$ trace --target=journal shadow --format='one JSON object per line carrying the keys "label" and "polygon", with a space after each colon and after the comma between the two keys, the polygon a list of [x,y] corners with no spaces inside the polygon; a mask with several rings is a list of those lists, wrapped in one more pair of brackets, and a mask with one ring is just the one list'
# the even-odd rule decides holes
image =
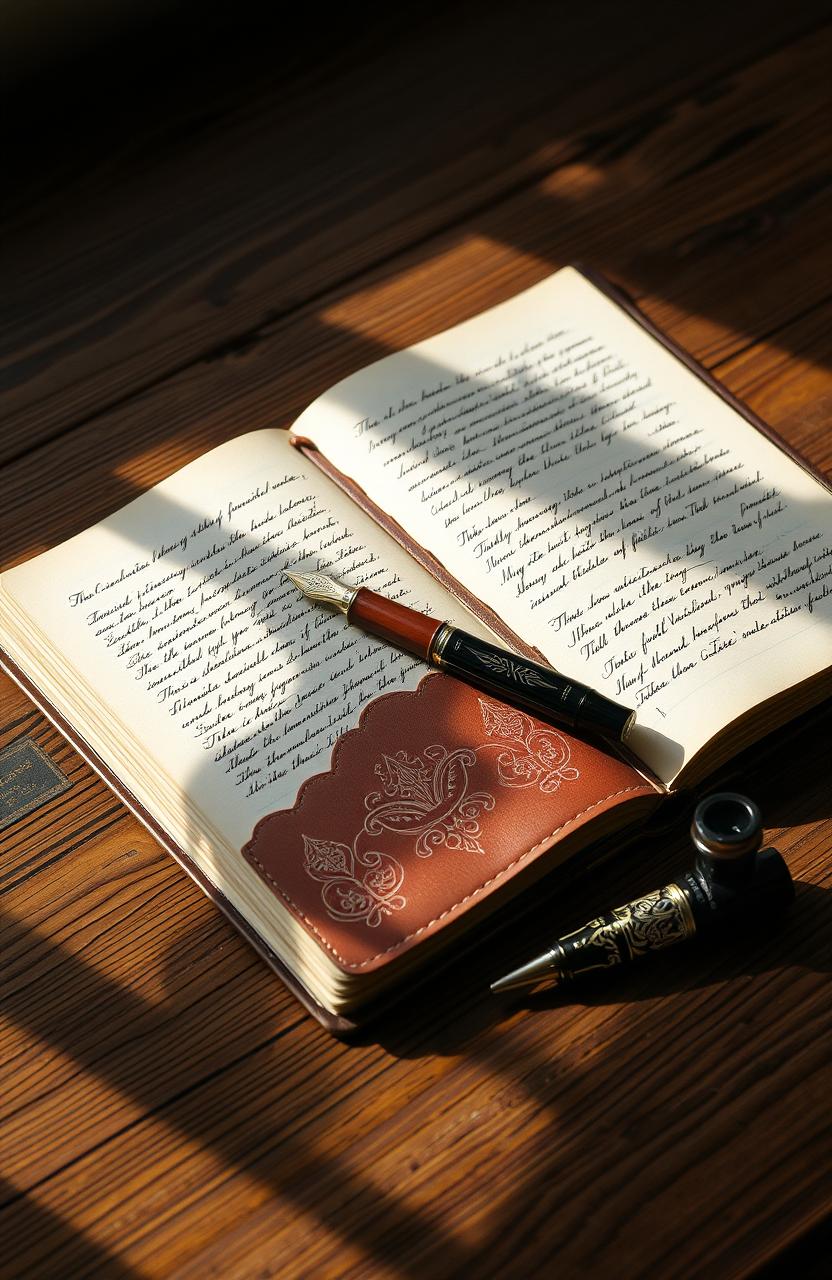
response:
{"label": "journal shadow", "polygon": [[[591,1007],[594,998],[581,996],[564,1010],[567,1026],[552,1021],[555,1009],[538,998],[525,1012],[496,1006],[472,977],[470,963],[388,1017],[380,1044],[337,1045],[282,999],[275,1010],[279,1027],[244,1055],[216,1065],[216,1028],[245,1018],[254,993],[241,1002],[238,984],[205,985],[204,974],[182,987],[182,964],[172,952],[167,959],[180,991],[153,1006],[21,920],[6,918],[3,940],[12,959],[37,945],[38,979],[17,985],[25,970],[13,973],[3,1012],[14,1022],[142,1109],[142,1122],[164,1127],[220,1159],[224,1169],[242,1173],[300,1213],[310,1216],[370,1262],[403,1277],[456,1276],[473,1267],[492,1274],[519,1275],[521,1263],[505,1255],[511,1235],[531,1212],[558,1212],[558,1233],[578,1232],[589,1200],[585,1181],[587,1144],[597,1131],[588,1100],[603,1086],[604,1115],[631,1130],[633,1159],[654,1143],[662,1124],[644,1125],[656,1065],[634,1098],[628,1026],[614,1021],[603,1027],[608,1039],[588,1060],[574,1050],[581,1008]],[[486,1087],[496,1121],[537,1119],[534,1172],[498,1179],[488,1226],[474,1242],[439,1224],[437,1216],[380,1184],[384,1150],[378,1151],[379,1167],[358,1172],[353,1158],[321,1149],[345,1112],[366,1148],[371,1130],[355,1124],[369,1100],[391,1089],[408,1109],[412,1128],[436,1123],[432,1111],[435,1087],[400,1075],[402,1059],[456,1059],[449,1084],[460,1092],[456,1107],[469,1109]],[[48,1257],[76,1276],[132,1278],[140,1273],[38,1204],[39,1187],[23,1195],[10,1186],[3,1219],[18,1239],[55,1242]],[[618,975],[624,985],[603,999],[629,1004],[691,990],[691,957],[680,954],[658,987],[645,968]],[[274,1265],[282,1245],[267,1240],[285,1221],[281,1207],[264,1207],[232,1232],[222,1249],[253,1248],[262,1266]],[[461,1171],[472,1156],[473,1131],[463,1124],[448,1142]],[[720,959],[722,980],[766,972],[770,966],[748,955],[731,969]],[[597,1169],[590,1198],[612,1191],[620,1173],[614,1163]],[[411,1161],[407,1182],[412,1190],[422,1182],[418,1161]],[[188,1018],[204,999],[211,1000],[212,1018]],[[583,1225],[588,1256],[598,1242],[596,1227]],[[403,1142],[380,1118],[379,1141]],[[194,1062],[213,1061],[210,1075],[193,1074]],[[135,1223],[132,1248],[140,1254],[141,1224]],[[529,1034],[540,1019],[548,1021],[544,1036]],[[597,1138],[608,1132],[609,1120],[598,1117]],[[788,937],[777,942],[785,959],[791,955]],[[498,1159],[498,1146],[488,1146],[481,1158]],[[666,1140],[677,1145],[681,1135],[670,1125]],[[183,1274],[198,1274],[201,1254]],[[180,1077],[180,1087],[171,1096],[167,1082]],[[36,1264],[26,1274],[55,1274]],[[829,917],[828,895],[824,895],[822,925]],[[104,1219],[98,1218],[95,1234],[106,1235]],[[262,1020],[262,998],[250,1014]],[[685,1114],[698,1100],[686,1094]],[[304,1066],[314,1052],[315,1072]],[[183,959],[192,940],[184,938]]]}
{"label": "journal shadow", "polygon": [[[104,980],[80,956],[46,943],[53,971],[83,995],[87,1016],[70,1025],[32,991],[9,1002],[10,1017],[72,1057],[79,1066],[112,1083],[152,1114],[169,1119],[183,1138],[217,1153],[229,1168],[246,1169],[274,1194],[284,1196],[375,1259],[403,1275],[423,1277],[425,1251],[433,1255],[432,1275],[459,1275],[496,1258],[504,1225],[523,1212],[530,1196],[556,1183],[562,1157],[581,1154],[586,1137],[585,1121],[565,1110],[554,1115],[553,1090],[545,1085],[554,1065],[564,1085],[576,1077],[553,1053],[523,1045],[521,1054],[506,1059],[504,1046],[484,1043],[512,1013],[493,1006],[484,981],[524,957],[526,944],[550,937],[551,917],[547,906],[533,936],[505,943],[499,958],[491,952],[487,961],[467,962],[386,1017],[378,1041],[393,1058],[453,1054],[484,1062],[506,1086],[522,1082],[550,1114],[554,1154],[545,1168],[497,1205],[497,1223],[482,1246],[467,1245],[437,1226],[434,1215],[419,1211],[379,1186],[376,1178],[356,1174],[353,1163],[319,1155],[297,1124],[298,1099],[290,1091],[264,1114],[257,1113],[242,1134],[217,1128],[211,1114],[239,1117],[242,1099],[251,1089],[251,1071],[222,1067],[211,1079],[160,1100],[158,1081],[169,1065],[187,1067],[175,999],[152,1013],[128,991]],[[133,1276],[122,1263],[44,1213],[32,1198],[26,1208],[33,1234],[66,1230],[67,1242],[74,1234],[78,1274]],[[766,819],[803,822],[828,813],[828,804],[816,790],[811,800],[803,799],[799,773],[794,774],[795,794],[787,795],[777,769],[767,775]],[[699,244],[738,244],[751,254],[766,226],[782,215],[764,204],[704,229]],[[610,272],[635,274],[641,285],[660,295],[670,269],[676,277],[680,246],[675,244],[633,266],[628,252],[609,250],[600,263]],[[291,1015],[260,1051],[293,1060],[298,1051],[318,1057],[321,1034],[301,1015]],[[365,1052],[361,1046],[332,1050],[339,1069],[319,1068],[304,1079],[309,1107],[325,1114],[342,1082],[347,1055]],[[731,325],[737,325],[738,302],[731,294],[715,301],[704,279],[699,293],[695,282],[700,258],[693,244],[695,269],[685,275],[698,307]],[[639,868],[640,887],[648,890],[685,863],[685,840],[680,836],[672,851]],[[602,886],[570,891],[564,913],[577,924],[598,907]],[[346,363],[355,367],[388,352],[388,347],[351,335],[343,339]],[[604,872],[604,899],[624,901],[636,888],[629,869]],[[218,1005],[217,1018],[247,1017],[235,986],[205,992]],[[147,1029],[152,1045],[150,1070],[134,1071],[129,1041],[139,1026]],[[124,1047],[114,1055],[102,1052],[92,1033],[109,1024],[124,1027]],[[214,1045],[210,1027],[193,1032],[189,1045],[198,1060],[212,1060]],[[781,201],[784,221],[814,199],[808,182],[804,191],[794,190]],[[691,959],[680,952],[667,962],[678,969],[678,985],[655,991],[658,997],[684,989]],[[801,886],[796,910],[802,902],[828,920],[828,906],[812,886]],[[299,319],[296,331],[307,342],[320,342],[324,327],[316,320]],[[541,239],[519,225],[514,243],[525,252],[541,253]],[[633,1002],[646,999],[652,977],[629,970]],[[109,500],[125,501],[139,491],[131,482],[113,477]],[[788,349],[822,361],[829,356],[813,344]],[[556,222],[559,204],[542,199],[539,216]],[[171,986],[181,968],[181,951],[168,957]],[[626,138],[612,138],[587,151],[589,159]],[[495,221],[486,215],[473,225],[486,234],[494,230]],[[747,972],[744,959],[736,955],[735,977]],[[588,1062],[583,1073],[590,1084],[597,1070]],[[206,1086],[217,1109],[203,1106]],[[77,529],[89,522],[77,507]],[[818,759],[824,760],[825,742],[817,741]],[[412,1260],[401,1244],[414,1241]],[[732,964],[733,950],[719,964]],[[129,439],[124,457],[135,448]]]}
{"label": "journal shadow", "polygon": [[[155,1009],[94,970],[83,958],[44,939],[39,942],[66,989],[79,992],[92,1016],[74,1021],[56,1011],[54,1003],[40,1002],[31,986],[12,992],[6,1009],[11,1019],[71,1056],[80,1066],[110,1083],[177,1132],[219,1155],[230,1168],[241,1169],[356,1247],[405,1276],[422,1276],[424,1254],[440,1259],[437,1275],[455,1275],[474,1265],[499,1243],[500,1233],[489,1231],[474,1247],[438,1225],[434,1215],[415,1209],[337,1156],[325,1154],[308,1139],[308,1117],[349,1106],[350,1092],[338,1095],[340,1074],[335,1065],[350,1053],[382,1076],[402,1059],[458,1056],[493,1072],[503,1085],[531,1092],[552,1130],[553,1156],[501,1201],[497,1215],[500,1225],[510,1221],[535,1190],[562,1171],[569,1154],[580,1150],[585,1138],[584,1124],[559,1108],[548,1085],[554,1064],[559,1089],[573,1088],[581,1078],[555,1051],[524,1045],[522,1062],[491,1041],[498,1036],[505,1011],[490,1000],[483,977],[494,978],[518,956],[518,940],[502,943],[498,969],[496,952],[445,971],[440,984],[428,985],[387,1016],[364,1042],[331,1050],[332,1074],[321,1065],[264,1108],[248,1087],[254,1054],[271,1059],[269,1071],[279,1074],[281,1057],[312,1052],[310,1037],[321,1036],[302,1015],[289,1016],[279,1029],[237,1063],[227,1063],[179,1091],[159,1085],[159,1067],[166,1082],[177,1062],[186,1067],[185,1055],[210,1058],[213,1050],[211,1027],[196,1028],[184,1046],[175,998]],[[661,883],[685,845],[679,837],[650,863],[640,857],[636,884],[631,866],[612,862],[602,881],[613,903]],[[627,974],[627,995],[609,1002],[620,1007],[691,988],[687,960],[674,956],[658,978]],[[195,528],[206,511],[174,504],[157,492],[144,498],[149,529]],[[573,927],[598,909],[599,881],[569,889],[557,906]],[[103,1029],[115,1027],[129,1040],[141,1026],[150,1071],[137,1074],[129,1053],[101,1049]],[[234,987],[205,991],[216,1004],[217,1019],[246,1017]],[[523,922],[523,949],[550,937],[552,912],[548,904],[538,909],[534,924]],[[208,760],[200,776],[186,779],[185,791],[201,791],[215,776]],[[265,540],[251,532],[236,541],[237,550],[257,555]],[[22,922],[11,921],[12,943],[25,950],[30,932]],[[827,914],[826,898],[801,890],[800,900]],[[243,584],[238,600],[259,610],[262,597]],[[174,549],[165,555],[165,568],[185,567],[188,559]],[[756,955],[751,972],[756,974],[781,965],[785,950],[776,964]],[[748,958],[722,957],[735,976],[744,973]],[[432,364],[422,371],[427,383],[446,372]],[[778,812],[784,819],[801,800],[784,799]],[[174,951],[167,961],[173,985],[180,964]],[[309,694],[316,676],[298,683],[298,694]],[[793,752],[789,766],[800,779],[800,752]],[[642,455],[629,443],[626,458],[636,466]],[[779,789],[784,787],[782,761],[773,772]],[[79,1265],[89,1267],[99,1262],[80,1251]],[[216,1115],[234,1118],[233,1125],[217,1124]],[[188,837],[197,843],[203,833],[195,826]],[[204,1107],[206,1088],[217,1105]],[[582,1083],[592,1079],[592,1066],[587,1066]]]}

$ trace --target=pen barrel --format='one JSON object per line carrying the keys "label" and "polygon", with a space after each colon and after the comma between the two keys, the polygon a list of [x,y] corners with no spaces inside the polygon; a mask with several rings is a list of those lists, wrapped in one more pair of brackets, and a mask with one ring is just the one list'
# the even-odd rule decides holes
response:
{"label": "pen barrel", "polygon": [[560,938],[554,949],[553,959],[560,981],[568,981],[583,974],[601,971],[630,962],[644,955],[692,938],[696,932],[696,924],[687,893],[680,884],[671,884],[635,899],[590,921],[581,928]]}
{"label": "pen barrel", "polygon": [[615,740],[625,738],[634,718],[634,713],[584,685],[562,676],[551,668],[518,656],[462,630],[446,625],[435,637],[430,660],[442,669],[498,697],[529,710],[532,714],[568,727],[589,730]]}
{"label": "pen barrel", "polygon": [[710,878],[705,867],[698,866],[673,883],[635,899],[587,923],[582,928],[560,938],[551,951],[551,969],[561,983],[582,975],[621,965],[696,936],[703,938],[744,932],[750,928],[764,931],[776,923],[794,898],[794,885],[787,865],[777,850],[770,848],[757,851],[751,876],[738,888]]}
{"label": "pen barrel", "polygon": [[365,588],[359,588],[349,608],[348,619],[363,627],[368,632],[398,647],[405,649],[425,661],[429,661],[431,646],[437,633],[446,623],[429,617]]}

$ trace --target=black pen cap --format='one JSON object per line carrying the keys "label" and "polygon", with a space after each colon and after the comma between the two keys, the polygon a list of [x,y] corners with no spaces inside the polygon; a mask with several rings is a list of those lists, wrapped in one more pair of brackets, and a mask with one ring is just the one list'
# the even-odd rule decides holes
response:
{"label": "black pen cap", "polygon": [[605,737],[624,742],[635,721],[636,713],[632,710],[619,704],[592,690],[588,690],[575,717],[576,727],[582,727],[599,733]]}

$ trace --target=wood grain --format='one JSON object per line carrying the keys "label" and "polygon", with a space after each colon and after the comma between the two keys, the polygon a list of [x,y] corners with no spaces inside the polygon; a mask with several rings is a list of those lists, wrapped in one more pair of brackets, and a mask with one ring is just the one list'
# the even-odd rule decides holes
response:
{"label": "wood grain", "polygon": [[[796,905],[779,934],[697,953],[676,951],[607,985],[511,1009],[494,1004],[485,984],[560,931],[684,868],[691,853],[682,826],[588,877],[561,871],[522,922],[433,982],[351,1046],[332,1041],[310,1020],[183,873],[11,683],[0,680],[0,745],[30,734],[72,779],[71,788],[1,833],[2,972],[0,1124],[0,1275],[35,1277],[332,1277],[581,1276],[742,1277],[805,1257],[828,1212],[830,869],[829,711],[822,709],[737,760],[720,780],[760,798],[769,830],[799,882]],[[103,156],[89,137],[45,170],[31,163],[4,213],[6,403],[0,549],[4,567],[78,531],[221,440],[260,425],[286,425],[337,377],[504,298],[575,257],[611,274],[660,324],[819,465],[832,470],[826,82],[832,31],[818,27],[821,9],[763,5],[753,25],[727,5],[688,21],[669,15],[648,40],[623,5],[577,15],[556,30],[539,7],[517,9],[512,29],[486,7],[430,6],[421,19],[389,18],[280,80],[272,73],[225,83],[212,108],[172,94]],[[102,123],[98,143],[118,136],[119,121]]]}
{"label": "wood grain", "polygon": [[[804,118],[816,105],[825,49],[814,33],[824,6],[807,4],[789,13],[765,0],[751,29],[735,6],[702,5],[695,23],[677,20],[658,0],[648,0],[635,24],[623,6],[605,3],[552,16],[541,6],[521,4],[510,20],[498,7],[438,6],[404,31],[393,29],[387,47],[365,37],[275,93],[274,88],[221,119],[187,120],[187,146],[160,130],[121,139],[116,166],[106,152],[80,176],[72,170],[46,200],[39,181],[29,199],[17,187],[0,258],[8,320],[0,331],[6,423],[5,457],[17,453],[209,354],[217,359],[241,349],[280,319],[417,244],[431,258],[433,236],[467,222],[488,236],[496,204],[511,216],[500,236],[523,252],[547,254],[538,229],[579,218],[602,173],[648,215],[654,238],[659,224],[648,190],[671,186],[678,207],[689,212],[688,237],[696,233],[709,197],[701,184],[717,185],[734,218],[770,225],[760,192],[745,190],[743,163],[749,157],[767,198],[781,197],[780,217],[810,198],[810,190],[792,191],[788,172],[801,156],[801,182],[815,189],[817,168],[829,165],[822,122]],[[618,254],[640,250],[641,234],[602,212],[607,251],[595,264],[621,276]],[[531,218],[510,197],[561,168],[567,170]],[[777,52],[779,38],[802,31],[801,79],[793,78],[790,55]],[[802,136],[798,154],[789,145],[789,129]],[[598,254],[591,238],[581,238],[580,251]],[[817,152],[810,165],[809,134]]]}

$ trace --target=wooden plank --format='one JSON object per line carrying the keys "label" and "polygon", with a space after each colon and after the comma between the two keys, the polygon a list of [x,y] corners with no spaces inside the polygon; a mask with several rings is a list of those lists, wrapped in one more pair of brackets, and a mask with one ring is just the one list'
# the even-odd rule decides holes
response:
{"label": "wooden plank", "polygon": [[[610,986],[507,1011],[492,1004],[484,983],[560,930],[681,870],[691,853],[680,831],[585,880],[558,879],[525,925],[422,991],[354,1047],[325,1038],[192,884],[5,678],[0,681],[0,744],[30,732],[72,777],[73,787],[1,834],[4,992],[0,1114],[0,1274],[142,1277],[357,1276],[581,1276],[606,1264],[622,1275],[745,1276],[820,1223],[828,1203],[821,1118],[829,1096],[829,901],[828,716],[817,715],[735,765],[730,784],[763,798],[768,825],[799,881],[797,902],[783,930],[769,942],[734,942],[700,957],[676,952]],[[146,236],[87,244],[93,314],[49,316],[29,334],[36,363],[15,423],[50,432],[92,418],[6,470],[0,540],[7,563],[75,532],[216,442],[254,426],[286,423],[337,376],[510,294],[572,256],[585,256],[634,289],[650,313],[818,463],[832,468],[824,137],[816,119],[824,45],[810,39],[718,85],[712,78],[726,44],[705,61],[710,100],[697,101],[683,80],[673,110],[638,120],[622,87],[640,74],[648,103],[670,67],[692,66],[701,33],[652,79],[642,60],[613,71],[603,130],[552,144],[553,122],[589,120],[600,82],[543,84],[549,49],[537,50],[527,94],[511,76],[495,92],[510,131],[488,156],[488,114],[474,97],[436,142],[435,172],[426,145],[377,175],[356,169],[353,193],[368,200],[366,258],[360,209],[321,173],[320,224],[304,226],[305,184],[296,210],[264,211],[250,168],[276,118],[263,107],[220,126],[217,156],[255,136],[231,177],[248,174],[238,227],[231,216],[230,182],[161,218],[159,195]],[[83,258],[73,265],[84,194],[101,193],[98,227],[115,227],[130,187],[81,177],[50,286],[33,267],[56,222],[42,210],[9,241],[33,273],[19,298],[27,309],[82,276]],[[185,213],[207,208],[203,260],[185,255],[183,280],[167,281],[164,262],[186,246]],[[253,340],[202,364],[193,359],[218,334],[246,334],[254,316]],[[176,170],[176,128],[164,163],[149,155],[140,177],[150,185]],[[121,316],[111,310],[131,281],[160,286]],[[183,175],[205,172],[206,146],[178,146]],[[258,325],[270,289],[290,299],[285,318]],[[390,81],[350,93],[354,120]],[[230,290],[211,313],[211,263]],[[449,150],[464,138],[480,140],[459,164]],[[69,343],[53,370],[44,352],[59,339]],[[315,85],[295,105],[314,115]],[[187,366],[169,377],[168,346]],[[281,275],[296,248],[298,276]],[[113,390],[125,403],[101,413]],[[330,220],[344,213],[343,243]],[[477,78],[455,88],[460,103]]]}
{"label": "wooden plank", "polygon": [[[538,264],[490,241],[469,240],[436,254],[429,264],[401,269],[394,282],[379,282],[317,313],[295,316],[236,359],[193,367],[112,413],[102,416],[5,468],[4,503],[0,513],[0,543],[4,569],[82,530],[216,444],[245,431],[263,427],[289,425],[307,403],[337,379],[382,353],[374,336],[363,331],[379,315],[386,316],[392,346],[401,347],[429,332],[443,312],[476,311],[512,293],[512,284],[530,284],[542,274]],[[802,409],[830,390],[829,374],[820,354],[828,333],[828,310],[820,307],[778,330],[770,344],[782,353],[781,363],[808,351],[790,383]],[[727,385],[774,425],[786,407],[774,380],[759,388],[743,377],[734,377],[724,355],[728,342],[723,338],[716,368],[724,371]],[[671,336],[682,330],[689,349],[699,356],[698,332],[707,348],[711,327],[677,314],[663,316]],[[764,310],[765,277],[749,283]],[[738,331],[732,343],[739,352],[747,348],[747,337]],[[751,348],[741,368],[749,370],[758,349]],[[817,244],[816,271],[826,249]],[[654,314],[652,301],[645,301],[645,311]],[[802,446],[798,423],[794,443]]]}
{"label": "wooden plank", "polygon": [[[275,1008],[289,1026],[305,1015],[225,920],[40,713],[5,676],[0,684],[1,746],[26,732],[71,778],[73,788],[2,832],[0,872],[0,934],[3,958],[3,1086],[0,1101],[0,1164],[7,1179],[29,1185],[55,1172],[55,1159],[67,1164],[183,1088],[183,1063],[190,1062],[190,1038],[209,1028],[218,1057],[199,1069],[209,1075],[275,1034]],[[234,1014],[224,1026],[212,1006],[212,996],[230,984],[242,1000],[252,981],[261,994],[261,1018],[250,1015],[242,1027]],[[114,1053],[127,1057],[131,1079],[119,1079],[119,1088],[97,1091],[95,1069],[89,1083],[78,1079],[77,1056],[96,1063]],[[133,1053],[134,1044],[169,1026],[173,1018],[181,1033],[178,1053],[164,1052],[164,1070]],[[34,1027],[14,1012],[33,1003],[38,1013]],[[152,1095],[132,1082],[152,1069]],[[61,1051],[61,1041],[81,1035],[71,1058]],[[76,956],[86,980],[78,981],[72,965]]]}
{"label": "wooden plank", "polygon": [[0,872],[0,892],[8,892],[64,857],[93,831],[100,833],[121,809],[108,788],[88,770],[66,741],[4,676],[0,704],[0,748],[24,738],[29,739],[45,752],[71,782],[71,788],[46,804],[21,817],[2,832],[3,857]]}
{"label": "wooden plank", "polygon": [[[773,46],[769,7],[780,39],[814,27],[824,13],[820,4],[787,11],[767,0],[750,26],[734,7],[714,4],[693,23],[655,2],[634,23],[619,4],[552,14],[540,6],[478,12],[475,23],[459,5],[428,14],[398,42],[359,44],[352,56],[272,88],[252,104],[193,132],[187,149],[156,133],[123,138],[117,158],[79,176],[67,161],[66,189],[54,188],[25,215],[8,215],[3,231],[6,315],[2,344],[6,431],[1,447],[6,458],[148,387],[210,352],[220,355],[319,297],[452,225],[467,234],[496,235],[519,250],[556,263],[573,252],[574,232],[588,217],[596,231],[577,238],[601,266],[621,275],[620,251],[637,264],[643,289],[666,279],[667,263],[694,277],[700,249],[698,211],[713,201],[724,220],[752,219],[763,203],[784,201],[783,218],[796,200],[797,173],[812,180],[825,159],[825,133],[814,116],[823,86],[828,43],[814,34],[747,67]],[[689,215],[673,241],[645,247],[631,206],[667,203]],[[562,167],[565,173],[543,191],[536,217],[509,196]],[[507,200],[504,219],[492,206]]]}
{"label": "wooden plank", "polygon": [[[223,1030],[233,1016],[243,1038],[262,1021],[263,990],[275,984],[258,964],[248,987],[235,974],[207,998],[191,990],[155,1003],[135,982],[149,961],[144,945],[121,950],[117,970],[105,973],[98,957],[51,942],[78,1006],[94,1010],[95,1029],[35,984],[24,1001],[13,1000],[12,1019],[56,1055],[31,1085],[29,1143],[39,1168],[16,1168],[17,1190],[32,1189],[2,1216],[25,1274],[71,1273],[80,1251],[93,1249],[144,1276],[246,1275],[275,1266],[281,1275],[409,1274],[519,1276],[555,1263],[561,1276],[578,1276],[614,1240],[623,1275],[658,1269],[663,1276],[745,1275],[783,1235],[783,1209],[791,1235],[818,1219],[823,1203],[816,1118],[828,1094],[829,1013],[826,1000],[828,859],[822,722],[743,770],[743,786],[769,797],[773,831],[801,883],[792,917],[777,938],[700,954],[669,953],[661,967],[634,969],[606,989],[577,991],[573,1003],[541,996],[533,1009],[505,1013],[491,1003],[475,961],[460,965],[438,992],[427,990],[380,1028],[382,1040],[348,1047],[329,1040],[305,1017],[227,1059]],[[614,900],[659,881],[689,858],[688,842],[678,836],[645,850],[638,865],[612,865],[604,875],[603,891]],[[485,960],[490,971],[536,945],[553,926],[551,906]],[[576,922],[597,908],[600,886],[578,881],[557,896],[556,919]],[[88,1153],[44,1175],[43,1159],[60,1160],[78,1127],[90,1141]],[[25,1230],[33,1206],[63,1225],[63,1235]],[[167,1079],[166,1101],[156,1090]]]}
{"label": "wooden plank", "polygon": [[[699,131],[759,106],[760,94],[785,94],[783,79],[794,75],[786,53],[738,78],[728,111],[700,119],[690,105],[614,159],[588,209],[575,194],[587,180],[582,166],[560,167],[538,184],[452,232],[399,257],[361,282],[273,324],[234,355],[194,366],[7,468],[0,534],[5,566],[77,531],[213,444],[255,426],[288,424],[314,396],[353,369],[482,309],[542,277],[551,268],[578,256],[607,269],[641,298],[649,314],[707,364],[716,366],[749,344],[756,332],[786,334],[789,321],[818,307],[828,288],[824,264],[828,201],[822,190],[826,146],[814,119],[824,61],[802,50],[805,97],[781,115],[764,137],[746,142],[744,171],[738,170],[742,149],[706,164]],[[657,191],[642,191],[638,181],[642,170],[665,174]],[[747,253],[765,254],[765,268],[748,273]],[[786,163],[788,186],[776,189],[777,172]],[[701,227],[700,200],[710,210],[708,226]],[[523,251],[511,246],[523,227]],[[664,283],[660,294],[654,283],[659,272]],[[138,439],[146,456],[135,456]]]}

